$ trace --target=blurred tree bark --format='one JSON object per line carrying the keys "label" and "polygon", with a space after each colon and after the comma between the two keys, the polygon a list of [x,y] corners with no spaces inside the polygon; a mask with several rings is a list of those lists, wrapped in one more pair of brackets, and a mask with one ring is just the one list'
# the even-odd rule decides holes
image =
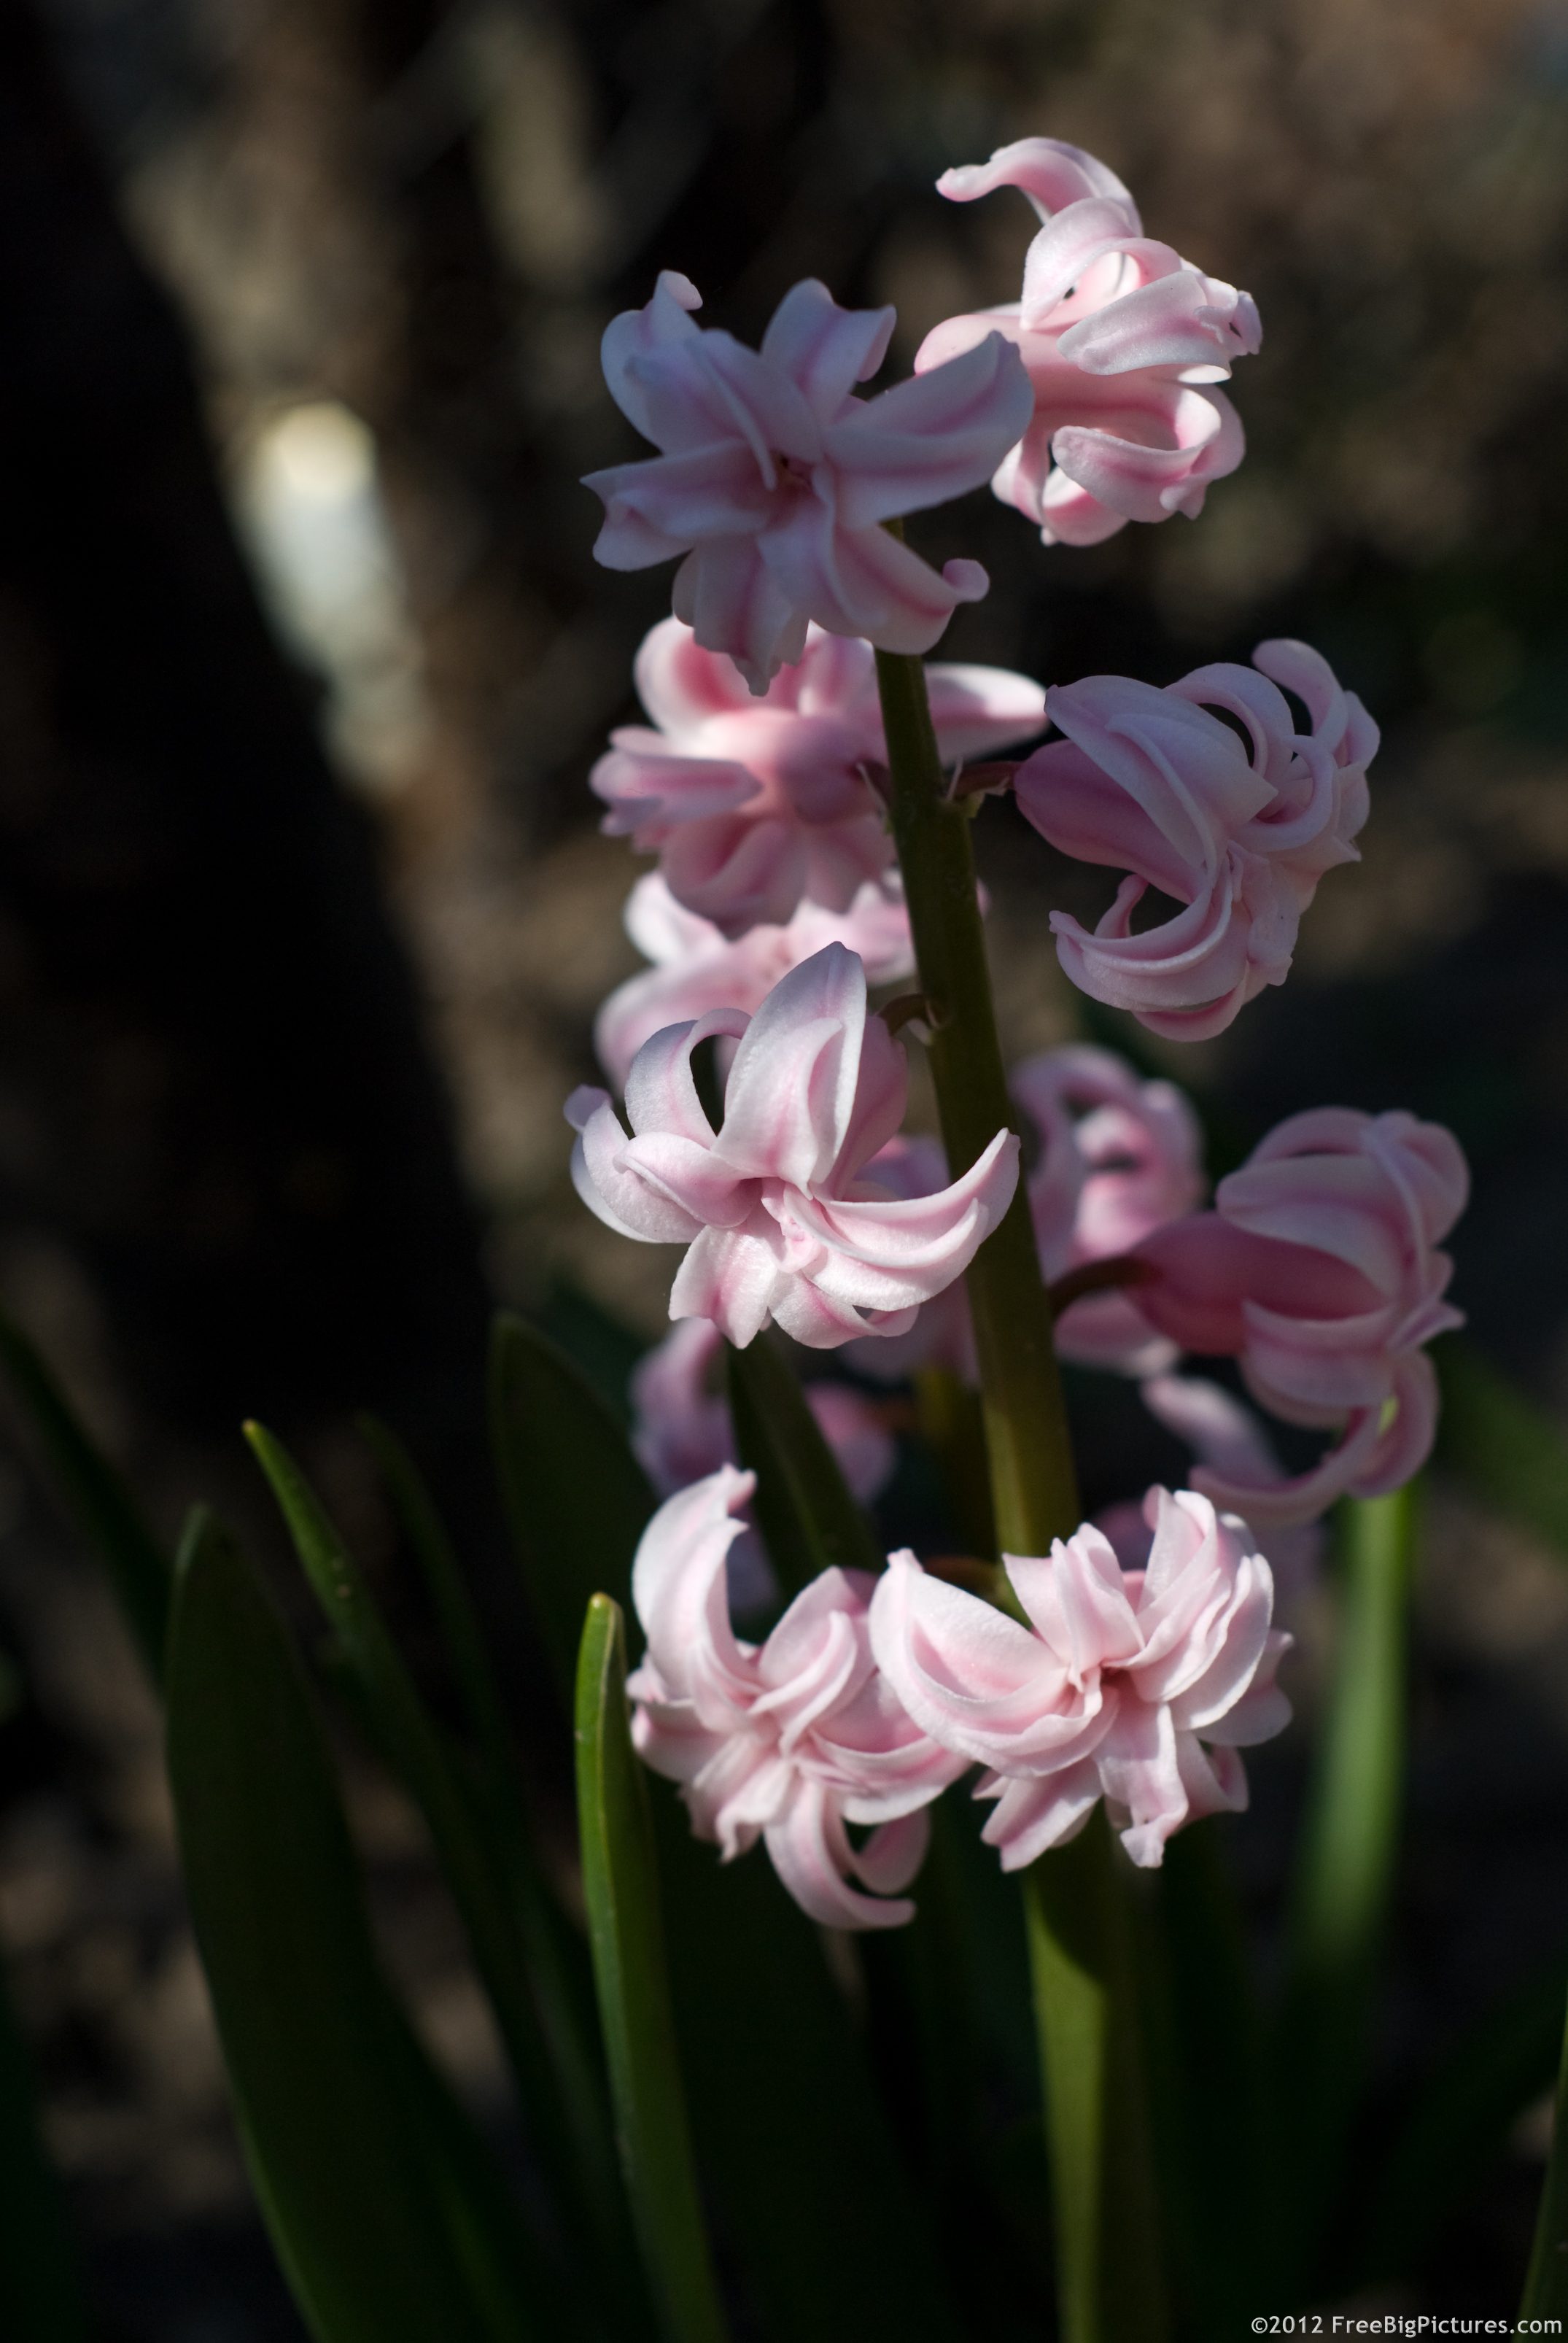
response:
{"label": "blurred tree bark", "polygon": [[63,1241],[88,1269],[142,1406],[185,1436],[209,1441],[251,1410],[298,1427],[367,1403],[404,1425],[451,1492],[477,1486],[486,1296],[475,1220],[457,1169],[447,1103],[428,1056],[408,968],[384,908],[367,823],[341,793],[317,744],[308,691],[270,639],[224,512],[181,326],[131,249],[39,26],[22,0],[0,0],[0,1222]]}

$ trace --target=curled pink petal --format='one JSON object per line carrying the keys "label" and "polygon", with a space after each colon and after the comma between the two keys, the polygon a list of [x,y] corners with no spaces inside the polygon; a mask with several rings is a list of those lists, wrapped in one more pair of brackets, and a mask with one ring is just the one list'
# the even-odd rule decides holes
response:
{"label": "curled pink petal", "polygon": [[616,317],[603,339],[605,378],[618,405],[660,454],[588,476],[606,509],[596,554],[609,566],[633,569],[684,553],[672,606],[707,650],[729,656],[759,697],[781,666],[800,659],[809,622],[892,649],[921,653],[934,644],[956,602],[983,590],[983,574],[970,563],[941,578],[879,525],[982,485],[1023,431],[1033,400],[1017,353],[1004,337],[982,338],[953,366],[866,399],[852,387],[881,363],[893,313],[842,311],[814,280],[787,294],[756,353],[694,322],[698,297],[686,280],[665,274],[646,308]]}
{"label": "curled pink petal", "polygon": [[[1001,1131],[969,1172],[936,1192],[899,1200],[863,1175],[868,1161],[892,1139],[903,1111],[908,1069],[884,1022],[867,1018],[865,969],[855,952],[831,942],[786,972],[751,1016],[725,1011],[654,1034],[635,1055],[626,1082],[636,1132],[628,1138],[602,1092],[577,1092],[571,1106],[580,1131],[573,1175],[594,1209],[624,1234],[689,1242],[671,1292],[671,1318],[708,1318],[741,1348],[771,1319],[810,1345],[829,1348],[869,1332],[893,1338],[909,1331],[916,1307],[952,1285],[1009,1204],[1018,1179],[1018,1140]],[[690,1074],[690,1051],[704,1036],[738,1039],[717,1132],[702,1111]]]}
{"label": "curled pink petal", "polygon": [[[620,728],[592,772],[592,786],[608,807],[603,828],[660,857],[661,874],[680,905],[737,940],[758,925],[785,926],[809,904],[846,913],[869,882],[894,891],[893,850],[883,808],[866,777],[887,758],[870,642],[809,628],[793,663],[780,667],[759,699],[748,692],[732,659],[704,649],[680,618],[668,618],[650,630],[637,658],[637,688],[653,725]],[[936,667],[930,671],[934,720],[943,759],[988,756],[1039,732],[1045,721],[1045,690],[1027,677],[979,666]],[[846,567],[838,561],[823,588],[849,624],[852,592],[893,593],[914,557],[881,530],[873,558]],[[789,564],[812,564],[833,552],[820,531],[790,541]],[[926,570],[915,588],[951,602],[968,588]]]}
{"label": "curled pink petal", "polygon": [[[1214,1207],[1155,1229],[1136,1249],[1156,1275],[1131,1295],[1144,1321],[1189,1351],[1235,1357],[1255,1398],[1288,1421],[1339,1427],[1341,1435],[1312,1472],[1288,1479],[1255,1443],[1231,1433],[1195,1440],[1202,1458],[1193,1483],[1259,1523],[1285,1525],[1311,1521],[1341,1493],[1376,1494],[1407,1480],[1430,1453],[1436,1425],[1437,1385],[1423,1347],[1434,1334],[1463,1322],[1445,1296],[1452,1262],[1439,1247],[1462,1209],[1469,1182],[1463,1154],[1449,1131],[1400,1111],[1374,1116],[1332,1108],[1289,1118],[1217,1189]],[[1168,1387],[1156,1403],[1180,1415],[1188,1403]]]}
{"label": "curled pink petal", "polygon": [[[1129,873],[1092,932],[1065,912],[1050,914],[1063,970],[1083,990],[1171,1038],[1202,1039],[1226,1027],[1246,1001],[1287,976],[1299,923],[1325,870],[1357,857],[1353,840],[1367,814],[1366,761],[1377,745],[1376,729],[1307,645],[1275,643],[1259,648],[1270,673],[1224,663],[1205,667],[1161,691],[1125,678],[1095,677],[1049,694],[1050,717],[1066,737],[1035,750],[1017,773],[1014,792],[1026,819],[1061,851]],[[1165,921],[1138,929],[1133,922],[1150,887],[1175,899],[1180,908]],[[1286,690],[1295,690],[1312,729],[1300,732]]]}
{"label": "curled pink petal", "polygon": [[871,1600],[870,1644],[884,1677],[909,1714],[940,1744],[990,1768],[976,1795],[996,1803],[984,1834],[1010,1870],[1073,1835],[1101,1795],[1136,1864],[1157,1866],[1171,1834],[1199,1815],[1245,1802],[1245,1777],[1234,1749],[1271,1736],[1289,1720],[1273,1675],[1289,1639],[1271,1627],[1271,1574],[1246,1524],[1198,1493],[1151,1491],[1144,1505],[1152,1531],[1146,1567],[1123,1573],[1102,1535],[1088,1524],[1043,1558],[1006,1556],[1006,1568],[1031,1624],[1027,1629],[970,1594],[929,1577],[910,1554],[894,1555]]}
{"label": "curled pink petal", "polygon": [[1033,415],[993,477],[994,492],[1034,520],[1047,543],[1093,544],[1133,520],[1153,522],[1201,509],[1208,484],[1235,469],[1245,451],[1241,425],[1222,394],[1209,388],[1261,345],[1261,321],[1251,297],[1191,266],[1172,247],[1145,236],[1129,191],[1101,163],[1063,143],[1036,137],[1000,149],[986,165],[950,170],[937,183],[942,195],[964,202],[1008,185],[1026,193],[1042,224],[1027,254],[1019,305],[947,321],[929,335],[916,358],[916,371],[950,364],[995,332],[1018,344],[1034,392]]}
{"label": "curled pink petal", "polygon": [[[890,1695],[877,1675],[868,1626],[872,1582],[862,1574],[829,1570],[804,1590],[759,1646],[738,1639],[729,1623],[723,1569],[754,1480],[726,1466],[665,1502],[644,1534],[633,1567],[633,1597],[648,1639],[647,1657],[629,1681],[635,1745],[650,1766],[678,1782],[696,1832],[734,1857],[762,1837],[783,1884],[807,1912],[825,1926],[858,1928],[901,1926],[914,1908],[896,1894],[910,1884],[925,1850],[924,1807],[963,1771],[966,1761],[935,1743]],[[850,1823],[877,1826],[858,1851],[848,1835]]]}

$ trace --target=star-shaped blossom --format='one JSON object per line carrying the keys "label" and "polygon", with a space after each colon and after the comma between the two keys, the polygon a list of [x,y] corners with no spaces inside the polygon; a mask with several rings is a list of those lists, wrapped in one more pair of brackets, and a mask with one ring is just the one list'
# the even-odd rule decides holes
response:
{"label": "star-shaped blossom", "polygon": [[[903,1118],[909,1073],[902,1051],[879,1018],[868,1016],[865,970],[855,953],[828,945],[776,985],[754,1016],[725,1010],[664,1030],[637,1052],[625,1086],[629,1137],[603,1091],[583,1088],[568,1102],[567,1116],[579,1133],[572,1171],[580,1194],[603,1221],[629,1237],[688,1245],[670,1295],[671,1318],[707,1317],[740,1348],[772,1319],[803,1344],[832,1348],[859,1334],[907,1332],[920,1305],[956,1280],[1009,1204],[1017,1181],[1019,1141],[1002,1130],[967,1172],[932,1195],[903,1199],[865,1174],[869,1160],[892,1138]],[[690,1060],[700,1042],[719,1037],[739,1041],[725,1087],[722,1121],[715,1131],[699,1098]]]}
{"label": "star-shaped blossom", "polygon": [[[756,1478],[726,1466],[665,1502],[645,1532],[633,1565],[633,1599],[648,1640],[645,1660],[629,1679],[634,1744],[649,1767],[678,1782],[695,1832],[733,1860],[761,1838],[784,1885],[809,1916],[826,1926],[854,1929],[894,1927],[912,1917],[914,1905],[899,1895],[919,1870],[930,1831],[924,1809],[968,1764],[937,1744],[903,1710],[875,1667],[868,1629],[873,1579],[866,1573],[828,1569],[799,1594],[759,1646],[736,1637],[730,1620],[725,1565]],[[849,1825],[872,1826],[860,1845],[850,1842]]]}
{"label": "star-shaped blossom", "polygon": [[1131,521],[1152,522],[1201,511],[1209,484],[1237,468],[1245,450],[1241,422],[1217,383],[1228,377],[1232,362],[1261,347],[1261,328],[1251,297],[1195,268],[1171,246],[1145,236],[1133,197],[1110,168],[1082,150],[1054,139],[1031,136],[999,149],[985,165],[950,169],[936,184],[944,196],[965,203],[1008,186],[1024,192],[1042,224],[1028,251],[1020,302],[948,320],[930,333],[916,357],[917,371],[948,363],[998,330],[1016,342],[1029,374],[1035,404],[1028,427],[994,477],[994,492],[1039,524],[1044,542],[1085,546],[1101,541]]}
{"label": "star-shaped blossom", "polygon": [[1102,1795],[1134,1862],[1155,1867],[1172,1832],[1206,1813],[1245,1806],[1248,1787],[1238,1751],[1282,1731],[1291,1710],[1272,1678],[1290,1637],[1271,1628],[1272,1577],[1245,1523],[1193,1492],[1151,1490],[1145,1504],[1152,1538],[1146,1568],[1124,1572],[1104,1534],[1087,1523],[1047,1556],[1002,1558],[1028,1626],[968,1593],[928,1575],[910,1553],[894,1554],[872,1602],[871,1647],[893,1693],[935,1741],[990,1768],[976,1794],[997,1802],[983,1835],[1010,1871],[1074,1835]]}
{"label": "star-shaped blossom", "polygon": [[729,654],[759,696],[780,666],[800,660],[809,623],[896,652],[920,653],[933,646],[957,603],[980,598],[989,582],[977,562],[950,560],[940,576],[881,524],[949,500],[983,483],[1023,430],[1034,402],[1019,355],[1000,333],[984,337],[959,358],[867,400],[853,391],[882,365],[894,320],[893,310],[843,311],[817,280],[799,283],[779,305],[757,352],[693,320],[701,298],[687,278],[667,270],[647,307],[613,319],[602,344],[605,377],[618,406],[660,455],[588,476],[607,511],[595,555],[610,568],[637,569],[682,555],[672,606],[706,649]]}
{"label": "star-shaped blossom", "polygon": [[[1226,662],[1201,668],[1164,689],[1123,677],[1091,677],[1048,694],[1050,719],[1066,737],[1036,749],[1017,772],[1014,794],[1026,819],[1061,852],[1130,873],[1092,932],[1064,910],[1050,913],[1060,964],[1075,985],[1168,1038],[1195,1040],[1219,1033],[1261,990],[1286,979],[1301,920],[1327,870],[1360,859],[1354,841],[1368,815],[1367,767],[1379,744],[1378,729],[1357,697],[1341,688],[1327,662],[1305,643],[1281,639],[1258,645],[1251,668]],[[1154,925],[1135,929],[1134,917],[1151,887],[1174,899],[1181,909]],[[1287,691],[1303,704],[1308,728],[1300,730]]]}
{"label": "star-shaped blossom", "polygon": [[[894,859],[885,809],[867,776],[888,758],[871,646],[810,628],[799,662],[780,669],[760,699],[750,693],[731,659],[703,649],[688,627],[672,618],[653,628],[637,655],[636,686],[651,724],[618,728],[589,779],[608,809],[603,828],[660,857],[660,872],[676,900],[735,940],[758,924],[785,925],[808,900],[835,913],[846,910],[866,881],[883,880]],[[1044,729],[1046,694],[1026,676],[981,666],[936,664],[927,677],[934,728],[944,763],[989,756]]]}

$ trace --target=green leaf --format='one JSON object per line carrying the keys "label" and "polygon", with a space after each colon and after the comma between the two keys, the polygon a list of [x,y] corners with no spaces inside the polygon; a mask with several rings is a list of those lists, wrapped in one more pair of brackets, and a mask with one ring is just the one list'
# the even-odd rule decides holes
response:
{"label": "green leaf", "polygon": [[758,1474],[753,1513],[781,1587],[788,1596],[798,1593],[824,1569],[834,1566],[879,1573],[886,1560],[870,1523],[849,1490],[839,1464],[809,1405],[799,1380],[777,1338],[765,1332],[742,1350],[726,1345],[729,1397],[739,1454],[744,1465]]}
{"label": "green leaf", "polygon": [[589,1604],[582,1639],[576,1712],[578,1807],[584,1888],[601,2021],[608,2050],[622,2160],[647,2272],[668,2343],[724,2343],[728,2329],[714,2277],[693,2163],[682,2077],[675,2044],[650,1821],[641,1769],[632,1749],[627,1713],[624,1623],[619,1606],[608,1596],[596,1595]]}
{"label": "green leaf", "polygon": [[490,1406],[494,1451],[516,1550],[568,1717],[573,1713],[578,1645],[588,1603],[599,1589],[628,1598],[631,1557],[658,1501],[618,1423],[586,1378],[558,1348],[516,1316],[503,1312],[495,1322],[490,1362]]}
{"label": "green leaf", "polygon": [[[1543,2185],[1531,2258],[1521,2305],[1519,2331],[1560,2331],[1568,2314],[1568,2036],[1565,2032],[1556,2089],[1553,2146]],[[1553,2326],[1533,2328],[1531,2323],[1550,2321]]]}
{"label": "green leaf", "polygon": [[1560,1424],[1472,1345],[1454,1336],[1433,1346],[1442,1397],[1439,1459],[1469,1480],[1498,1509],[1568,1557],[1568,1442]]}
{"label": "green leaf", "polygon": [[397,1516],[432,1602],[445,1653],[482,1762],[490,1797],[497,1806],[516,1807],[516,1756],[498,1679],[491,1665],[479,1617],[444,1525],[424,1482],[401,1443],[387,1425],[367,1413],[356,1420],[375,1457]]}
{"label": "green leaf", "polygon": [[[697,1841],[669,1785],[650,1783],[678,2036],[700,2166],[714,2198],[717,2222],[757,2328],[772,2343],[845,2335],[860,2343],[954,2343],[965,2331],[932,2230],[872,2083],[860,2029],[824,1960],[820,1934],[785,1894],[760,1846],[732,1865],[721,1865],[716,1848]],[[868,2251],[868,2238],[897,2241],[887,2253]]]}
{"label": "green leaf", "polygon": [[0,1968],[0,2332],[12,2343],[85,2343],[89,2327],[75,2253],[57,2181],[47,2157],[38,2126],[30,2061]]}
{"label": "green leaf", "polygon": [[243,2137],[268,2230],[304,2318],[319,2343],[486,2343],[541,2334],[519,2307],[508,2328],[498,2328],[479,2310],[432,2175],[425,2128],[407,2095],[404,2048],[371,1940],[360,1878],[302,1667],[286,1628],[237,1549],[209,1515],[196,1515],[180,1554],[167,1674],[168,1765],[187,1893]]}
{"label": "green leaf", "polygon": [[11,1320],[0,1312],[0,1356],[56,1471],[74,1514],[104,1564],[141,1657],[155,1684],[162,1680],[171,1593],[171,1573],[167,1558],[144,1522],[122,1479],[100,1453],[35,1346]]}
{"label": "green leaf", "polygon": [[309,1485],[280,1443],[253,1423],[246,1431],[280,1505],[306,1574],[355,1676],[380,1746],[420,1807],[466,1928],[517,2079],[525,2118],[541,2150],[548,2185],[590,2269],[611,2269],[624,2234],[624,2217],[594,2047],[579,2034],[557,1951],[541,1911],[543,1888],[535,1886],[523,1928],[508,1883],[517,1884],[517,1845],[503,1848],[453,1765],[446,1742],[419,1695],[357,1564]]}
{"label": "green leaf", "polygon": [[1342,1502],[1338,1511],[1339,1617],[1332,1684],[1315,1763],[1293,1893],[1282,2026],[1282,2105],[1288,2109],[1284,2201],[1292,2209],[1293,2242],[1286,2247],[1297,2279],[1307,2281],[1317,2228],[1330,2209],[1361,2092],[1364,2051],[1393,1885],[1404,1785],[1408,1608],[1417,1520],[1418,1483],[1387,1496]]}

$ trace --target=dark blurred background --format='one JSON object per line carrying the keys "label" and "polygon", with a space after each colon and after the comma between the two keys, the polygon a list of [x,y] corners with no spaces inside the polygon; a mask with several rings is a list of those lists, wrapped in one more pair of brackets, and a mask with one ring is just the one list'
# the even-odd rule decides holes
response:
{"label": "dark blurred background", "polygon": [[[0,1293],[44,1344],[166,1527],[201,1493],[270,1539],[234,1430],[253,1411],[297,1439],[372,1550],[384,1534],[347,1423],[370,1403],[409,1436],[505,1610],[480,1435],[485,1312],[577,1287],[647,1335],[659,1322],[665,1259],[608,1239],[569,1195],[560,1100],[588,1076],[591,1011],[636,960],[618,924],[634,860],[596,833],[585,783],[668,579],[597,572],[583,471],[634,451],[597,371],[602,326],[672,265],[699,283],[709,317],[752,339],[797,277],[900,309],[896,367],[940,317],[1014,295],[1031,217],[1020,196],[954,208],[931,190],[940,169],[1041,130],[1090,146],[1132,185],[1151,232],[1258,297],[1268,339],[1234,386],[1251,452],[1201,516],[1067,553],[984,496],[916,527],[924,549],[979,553],[994,582],[943,648],[1060,679],[1111,669],[1161,681],[1281,631],[1315,641],[1384,725],[1363,863],[1325,883],[1292,977],[1217,1043],[1166,1056],[1233,1147],[1305,1104],[1404,1105],[1452,1124],[1477,1172],[1455,1289],[1483,1346],[1568,1414],[1568,15],[1531,0],[0,0]],[[108,2335],[131,2343],[267,2343],[297,2333],[249,2210],[174,1872],[155,1720],[96,1583],[12,1429],[0,1471],[0,1916]],[[1423,1574],[1412,1836],[1388,2043],[1390,2071],[1568,1932],[1568,1578],[1552,1557],[1440,1483]],[[356,1793],[393,1952],[433,2033],[479,2102],[496,2092],[494,2048],[407,1814],[367,1776]],[[982,825],[1008,1042],[1020,1051],[1075,1030],[1043,919],[1079,883],[1004,807]],[[1497,2312],[1513,2298],[1543,2132],[1534,2120],[1425,2279],[1432,2307]]]}

